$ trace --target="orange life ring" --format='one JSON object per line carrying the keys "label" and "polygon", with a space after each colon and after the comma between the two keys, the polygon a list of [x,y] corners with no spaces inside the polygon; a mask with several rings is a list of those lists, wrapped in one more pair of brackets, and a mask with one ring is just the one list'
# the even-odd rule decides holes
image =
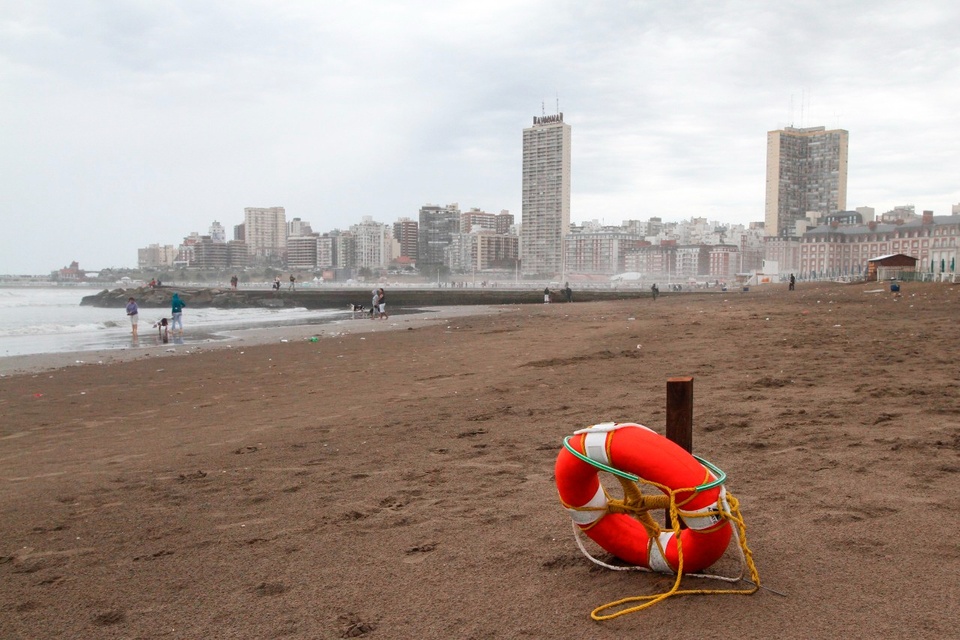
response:
{"label": "orange life ring", "polygon": [[[700,462],[680,446],[642,425],[631,423],[608,423],[577,431],[568,441],[572,448],[592,461],[635,475],[673,490],[692,489],[675,494],[680,516],[688,528],[680,531],[684,573],[700,572],[715,563],[724,554],[732,534],[730,522],[721,517],[717,505],[724,500],[725,491],[722,485],[699,491],[693,490],[716,479]],[[564,447],[557,457],[555,468],[556,483],[561,501],[568,510],[575,524],[590,538],[610,553],[627,562],[663,573],[676,573],[679,559],[674,531],[665,531],[652,538],[637,519],[624,513],[607,512],[607,498],[598,476],[598,468],[579,458]]]}

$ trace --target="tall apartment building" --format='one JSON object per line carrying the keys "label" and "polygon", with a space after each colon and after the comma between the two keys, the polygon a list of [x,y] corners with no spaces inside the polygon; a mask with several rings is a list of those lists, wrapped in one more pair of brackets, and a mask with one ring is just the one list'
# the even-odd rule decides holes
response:
{"label": "tall apartment building", "polygon": [[798,235],[794,227],[795,222],[805,218],[810,211],[825,215],[846,209],[848,157],[848,131],[839,129],[826,131],[823,126],[806,128],[787,127],[781,130],[769,131],[767,135],[767,158],[765,231],[767,236],[782,237]]}
{"label": "tall apartment building", "polygon": [[350,231],[355,239],[355,251],[356,261],[355,266],[373,269],[386,268],[393,258],[393,231],[391,226],[374,221],[371,216],[363,216],[360,224],[350,226]]}
{"label": "tall apartment building", "polygon": [[241,240],[231,240],[226,243],[228,254],[228,265],[231,267],[243,267],[248,265],[250,260],[248,249],[245,242]]}
{"label": "tall apartment building", "polygon": [[172,245],[166,245],[152,244],[147,247],[138,249],[138,267],[142,269],[144,268],[167,267],[172,266],[177,256],[177,249]]}
{"label": "tall apartment building", "polygon": [[226,243],[215,240],[211,235],[200,236],[199,241],[193,245],[193,259],[190,266],[203,270],[212,270],[225,268],[229,266],[229,251]]}
{"label": "tall apartment building", "polygon": [[285,215],[285,210],[282,206],[268,208],[244,208],[244,238],[251,256],[262,261],[283,260],[286,250],[286,243],[287,229]]}
{"label": "tall apartment building", "polygon": [[443,207],[431,204],[424,205],[419,212],[418,234],[419,238],[418,259],[418,266],[433,265],[445,265],[445,249],[452,244],[454,236],[460,232],[460,220],[461,214],[458,203],[453,203]]}
{"label": "tall apartment building", "polygon": [[571,127],[563,122],[563,113],[550,116],[534,117],[532,126],[523,130],[523,158],[521,232],[521,270],[526,275],[554,276],[563,273],[564,238],[568,234],[570,219],[571,170]]}
{"label": "tall apartment building", "polygon": [[460,225],[460,233],[469,233],[480,229],[491,230],[498,234],[508,234],[514,223],[514,216],[507,210],[502,210],[499,214],[495,214],[484,212],[476,208],[471,208],[470,210],[461,214]]}
{"label": "tall apartment building", "polygon": [[218,243],[227,243],[225,228],[216,220],[212,222],[212,223],[209,229],[209,234],[213,242]]}
{"label": "tall apartment building", "polygon": [[357,256],[357,243],[356,238],[352,231],[347,231],[339,232],[334,237],[334,246],[333,250],[336,254],[335,267],[342,269],[351,269],[359,267]]}
{"label": "tall apartment building", "polygon": [[315,269],[318,265],[318,234],[311,234],[302,235],[291,235],[287,237],[287,265],[289,269],[310,270]]}
{"label": "tall apartment building", "polygon": [[324,268],[332,268],[338,266],[337,245],[337,236],[329,234],[324,234],[317,238],[317,257],[316,261],[317,267]]}
{"label": "tall apartment building", "polygon": [[418,261],[418,247],[419,241],[418,222],[405,217],[393,222],[393,237],[400,245],[400,252],[398,257],[408,258],[415,263]]}
{"label": "tall apartment building", "polygon": [[479,271],[494,270],[515,271],[518,263],[518,248],[519,238],[514,235],[496,233],[492,230],[484,229],[475,229],[470,233],[454,234],[452,244],[445,250],[447,266],[454,272],[475,273]]}

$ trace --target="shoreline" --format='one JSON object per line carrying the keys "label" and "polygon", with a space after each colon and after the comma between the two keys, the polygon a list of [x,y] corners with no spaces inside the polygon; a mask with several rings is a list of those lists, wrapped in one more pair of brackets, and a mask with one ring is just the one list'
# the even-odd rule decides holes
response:
{"label": "shoreline", "polygon": [[[462,305],[418,309],[416,313],[401,312],[388,317],[387,321],[372,320],[366,316],[336,320],[328,323],[242,329],[217,334],[226,337],[209,338],[177,344],[172,338],[169,343],[76,351],[0,356],[0,377],[35,374],[75,366],[107,365],[144,359],[183,356],[209,351],[258,346],[305,340],[315,337],[319,339],[338,338],[380,332],[413,329],[455,318],[503,313],[511,310],[508,306]],[[141,338],[142,343],[155,340],[151,332],[148,338]]]}

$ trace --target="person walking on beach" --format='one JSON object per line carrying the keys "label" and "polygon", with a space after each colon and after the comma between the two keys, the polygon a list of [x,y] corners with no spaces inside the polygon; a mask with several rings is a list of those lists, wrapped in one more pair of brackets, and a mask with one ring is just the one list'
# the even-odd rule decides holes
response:
{"label": "person walking on beach", "polygon": [[288,289],[292,291],[295,291],[296,284],[296,280],[295,276],[291,273],[289,277],[289,284]]}
{"label": "person walking on beach", "polygon": [[655,282],[651,287],[652,297],[654,301],[656,300],[659,294],[659,290],[657,285]]}
{"label": "person walking on beach", "polygon": [[548,304],[550,301],[550,292],[549,287],[545,287],[544,292],[544,304]]}
{"label": "person walking on beach", "polygon": [[796,282],[794,274],[790,274],[788,290],[792,291],[795,290],[795,282]]}
{"label": "person walking on beach", "polygon": [[377,318],[379,307],[379,293],[378,289],[373,289],[372,294],[370,314],[370,318],[373,319]]}
{"label": "person walking on beach", "polygon": [[377,304],[378,302],[379,319],[388,319],[388,316],[386,312],[386,308],[385,293],[383,287],[378,290]]}
{"label": "person walking on beach", "polygon": [[238,286],[238,277],[237,275],[233,275],[230,280],[232,289],[236,290]]}
{"label": "person walking on beach", "polygon": [[126,306],[126,313],[131,323],[133,340],[137,340],[138,336],[138,306],[136,303],[135,298],[130,297]]}
{"label": "person walking on beach", "polygon": [[179,327],[180,336],[183,334],[182,315],[182,310],[186,305],[184,301],[180,298],[178,293],[174,293],[171,300],[171,312],[172,310],[171,326],[170,330],[176,334],[177,327]]}

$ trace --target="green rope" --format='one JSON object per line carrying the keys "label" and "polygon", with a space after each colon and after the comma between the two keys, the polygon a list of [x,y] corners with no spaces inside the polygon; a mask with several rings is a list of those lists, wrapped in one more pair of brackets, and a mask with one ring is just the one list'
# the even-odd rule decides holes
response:
{"label": "green rope", "polygon": [[[564,447],[577,458],[599,469],[620,477],[636,482],[640,480],[639,476],[615,468],[596,461],[574,449],[569,442],[573,436],[565,436],[563,443]],[[715,487],[724,484],[727,478],[726,474],[719,468],[706,460],[695,455],[692,455],[697,461],[715,475],[716,479],[712,481],[693,488],[693,491],[704,491]]]}

